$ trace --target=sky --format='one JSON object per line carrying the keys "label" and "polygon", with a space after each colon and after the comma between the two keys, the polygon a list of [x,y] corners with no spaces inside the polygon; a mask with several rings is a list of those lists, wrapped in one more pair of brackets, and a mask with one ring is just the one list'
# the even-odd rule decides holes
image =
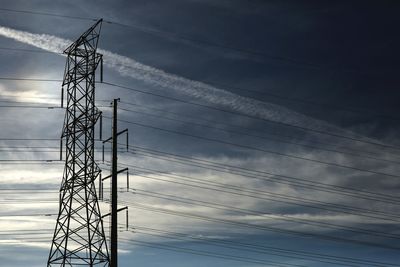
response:
{"label": "sky", "polygon": [[[103,113],[103,139],[111,134],[111,100],[119,98],[119,130],[129,129],[129,152],[122,137],[118,160],[120,168],[129,167],[129,191],[124,174],[120,176],[119,207],[129,206],[128,227],[125,212],[119,215],[120,228],[119,256],[120,266],[216,266],[286,266],[399,266],[400,156],[398,92],[399,76],[399,3],[395,1],[235,1],[214,0],[124,1],[32,1],[2,0],[0,13],[0,266],[44,266],[47,261],[58,210],[58,192],[62,179],[64,163],[59,161],[59,140],[63,126],[65,110],[60,108],[61,85],[66,59],[60,53],[100,18],[104,18],[99,41],[99,52],[104,55],[104,82],[96,82],[96,104]],[[110,146],[105,148],[105,162],[102,161],[101,142],[97,142],[95,154],[104,175],[110,172]],[[100,201],[102,214],[109,212],[108,201]],[[108,239],[109,221],[105,218],[104,226]],[[109,198],[109,185],[105,184],[105,199]],[[96,125],[96,138],[101,128]]]}

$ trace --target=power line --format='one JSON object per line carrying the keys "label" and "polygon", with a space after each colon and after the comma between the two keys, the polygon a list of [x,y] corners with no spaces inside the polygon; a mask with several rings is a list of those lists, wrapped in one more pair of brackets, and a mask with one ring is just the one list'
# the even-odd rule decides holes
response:
{"label": "power line", "polygon": [[60,139],[58,138],[0,138],[0,141],[60,141]]}
{"label": "power line", "polygon": [[357,227],[347,226],[324,222],[320,222],[306,219],[301,219],[297,218],[287,215],[277,215],[273,213],[264,211],[258,211],[249,209],[245,209],[208,201],[199,200],[191,198],[184,197],[180,197],[173,195],[157,192],[135,188],[135,189],[130,191],[131,193],[136,194],[143,196],[155,198],[159,199],[204,207],[212,208],[225,211],[235,211],[244,214],[248,215],[252,215],[271,218],[274,219],[291,222],[296,222],[307,225],[311,225],[321,227],[326,227],[332,229],[347,231],[355,233],[359,233],[363,234],[395,239],[400,239],[399,235],[378,231],[370,229],[365,229]]}
{"label": "power line", "polygon": [[121,240],[138,245],[153,248],[172,251],[179,252],[188,253],[193,255],[197,255],[210,257],[236,261],[256,264],[260,264],[264,265],[267,263],[272,263],[276,266],[283,267],[292,266],[301,267],[305,267],[304,265],[284,264],[273,261],[267,260],[259,260],[247,257],[235,256],[224,254],[212,252],[202,250],[185,248],[178,247],[165,244],[161,245],[150,242],[134,240],[127,239],[122,237]]}
{"label": "power line", "polygon": [[38,108],[57,109],[64,109],[61,107],[57,106],[43,105],[43,103],[32,102],[16,101],[10,100],[6,100],[0,99],[0,103],[11,103],[7,105],[0,105],[0,107],[9,108]]}
{"label": "power line", "polygon": [[303,251],[286,249],[279,247],[268,246],[264,245],[247,243],[238,241],[231,241],[226,239],[212,238],[205,237],[201,235],[191,235],[180,232],[175,232],[135,225],[130,231],[137,233],[148,234],[158,236],[168,238],[176,239],[186,241],[184,240],[190,239],[214,245],[241,250],[270,255],[279,256],[287,258],[300,259],[332,264],[341,264],[341,266],[360,266],[352,264],[363,264],[363,266],[372,266],[381,267],[382,265],[389,266],[400,266],[396,264],[386,263],[362,259],[353,258],[324,254],[307,252]]}
{"label": "power line", "polygon": [[45,214],[0,214],[0,217],[27,217],[44,216],[46,217],[51,216],[55,216],[58,214],[52,214],[49,213]]}
{"label": "power line", "polygon": [[29,163],[38,163],[47,162],[47,163],[54,162],[58,162],[62,160],[56,159],[47,159],[39,160],[41,159],[37,160],[29,160],[13,159],[0,159],[0,162],[12,162]]}
{"label": "power line", "polygon": [[[26,102],[20,101],[10,100],[6,100],[0,99],[0,102],[7,103],[19,104],[30,105],[40,105],[44,103],[32,102]],[[36,97],[39,98],[41,97]]]}
{"label": "power line", "polygon": [[311,132],[319,134],[326,135],[338,138],[345,139],[358,142],[376,146],[383,148],[389,148],[393,149],[400,150],[400,148],[396,146],[389,145],[366,140],[362,140],[357,138],[333,133],[305,127],[297,125],[293,125],[288,123],[276,121],[271,120],[250,115],[234,111],[224,109],[195,102],[193,102],[173,97],[163,95],[151,92],[141,90],[108,82],[102,82],[104,84],[119,88],[137,92],[175,101],[183,103],[201,107],[226,113],[245,117],[265,122],[293,128],[307,132]]}
{"label": "power line", "polygon": [[264,191],[264,193],[265,193],[265,192]]}
{"label": "power line", "polygon": [[[311,132],[315,133],[349,140],[372,145],[377,146],[384,148],[388,148],[393,149],[400,150],[400,148],[396,146],[380,143],[372,141],[364,140],[353,137],[338,134],[305,127],[282,122],[276,121],[271,120],[250,115],[220,108],[207,105],[189,101],[173,97],[158,94],[137,89],[108,82],[103,82],[103,84],[128,90],[150,95],[159,97],[188,104],[198,106],[205,108],[227,113],[231,114],[238,115],[249,118],[283,126],[295,128],[302,131]],[[25,81],[48,82],[62,82],[62,80],[54,79],[44,79],[24,78],[0,77],[0,80],[10,80]]]}
{"label": "power line", "polygon": [[[28,106],[30,105],[48,107],[54,107],[52,106],[47,106],[41,105],[44,103],[42,102],[30,102],[18,101],[6,99],[7,100],[0,99],[0,102],[9,103],[20,104],[22,105],[16,105],[14,106],[21,107]],[[59,98],[43,97],[28,97],[16,95],[12,96],[14,97],[23,98],[42,99],[59,100]],[[99,100],[95,102],[103,102],[106,100]],[[109,107],[107,106],[101,106],[99,107],[105,108]],[[56,106],[53,108],[61,108],[63,107]],[[13,97],[8,95],[7,95],[6,97]]]}
{"label": "power line", "polygon": [[392,120],[399,121],[400,119],[399,117],[390,116],[379,113],[368,108],[358,108],[342,106],[326,103],[322,103],[308,99],[296,98],[285,96],[268,92],[270,91],[262,91],[254,90],[246,88],[235,86],[228,84],[206,80],[202,82],[219,87],[220,86],[238,90],[251,92],[256,94],[261,95],[267,96],[280,99],[291,102],[300,103],[317,106],[323,109],[343,111],[365,115],[368,113],[377,117]]}
{"label": "power line", "polygon": [[[320,234],[299,232],[297,231],[262,225],[246,223],[235,221],[210,217],[187,212],[175,211],[168,209],[160,208],[156,208],[141,203],[135,202],[134,204],[130,203],[130,207],[137,209],[149,211],[159,213],[201,220],[235,226],[246,228],[250,228],[255,230],[259,230],[286,234],[291,235],[307,237],[317,237],[322,239],[327,240],[338,242],[353,243],[353,244],[376,247],[387,249],[396,250],[400,250],[400,248],[398,247],[385,244],[378,244],[364,241],[342,238],[334,236],[328,236]],[[129,202],[120,201],[125,204],[129,204]]]}
{"label": "power line", "polygon": [[15,230],[2,230],[1,229],[0,234],[9,234],[7,233],[20,234],[39,234],[48,233],[48,231],[52,231],[55,229],[44,229],[36,230],[28,229],[30,230],[22,229],[17,229]]}
{"label": "power line", "polygon": [[[122,110],[135,113],[142,114],[147,116],[151,116],[177,122],[182,123],[190,124],[213,129],[226,132],[231,133],[253,137],[274,141],[289,144],[301,146],[310,148],[320,150],[331,152],[344,154],[352,156],[359,157],[381,161],[397,164],[400,164],[400,162],[369,156],[356,154],[351,152],[341,151],[335,149],[323,148],[307,144],[298,143],[296,142],[283,140],[281,139],[273,138],[252,134],[231,130],[226,130],[228,129],[212,126],[191,122],[184,121],[176,119],[170,118],[160,115],[156,115],[143,112],[139,111],[136,111],[124,108],[119,108]],[[12,105],[6,106],[0,106],[0,107],[13,108],[26,108],[49,109],[57,109],[62,108],[57,106],[33,106],[23,105],[25,106],[19,105],[16,106]],[[23,102],[15,101],[15,103],[28,104],[27,102]],[[7,102],[14,102],[12,101],[4,101]],[[0,102],[4,102],[1,99]],[[35,104],[34,102],[29,104]],[[278,134],[274,134],[278,136]]]}
{"label": "power line", "polygon": [[[216,125],[214,124],[222,125],[228,127],[235,128],[239,128],[250,132],[254,130],[252,129],[237,125],[230,124],[223,122],[201,118],[202,117],[196,117],[185,114],[159,108],[151,107],[147,105],[142,105],[135,103],[121,101],[122,104],[143,108],[154,111],[161,112],[163,115],[156,114],[162,118],[164,114],[171,114],[175,116],[187,118],[198,121],[199,120],[204,122],[207,124]],[[358,149],[351,149],[350,151],[348,147],[339,147],[331,143],[328,143],[317,140],[312,140],[312,144],[318,144],[333,147],[328,149],[335,150],[339,148],[346,153],[352,154],[356,152],[363,153],[375,156],[376,152],[367,151]],[[280,138],[276,140],[282,140],[287,142],[291,142],[298,145],[303,145],[302,143],[295,142],[291,140],[298,138],[294,136],[282,133],[266,132],[263,129],[262,133],[270,136],[274,136],[274,138],[278,137]],[[285,139],[280,139],[283,137],[289,139],[289,141]],[[259,135],[254,134],[254,137],[259,137]],[[393,155],[395,155],[389,152],[385,152]],[[262,137],[267,138],[266,136],[262,135]],[[305,144],[306,145],[310,144]]]}
{"label": "power line", "polygon": [[[115,21],[105,19],[104,21],[105,23],[117,25],[134,29],[139,30],[148,34],[156,35],[156,36],[175,40],[180,41],[189,42],[194,44],[199,45],[232,51],[237,53],[255,56],[259,59],[261,57],[272,60],[277,61],[286,62],[292,64],[315,68],[319,69],[324,68],[328,67],[317,64],[308,62],[291,58],[269,54],[259,51],[255,51],[247,49],[241,48],[237,48],[224,44],[219,44],[217,43],[199,39],[180,34],[174,33],[169,31],[156,29],[131,23],[130,24],[126,24]],[[72,16],[53,13],[45,12],[41,12],[26,10],[21,10],[6,8],[0,8],[0,11],[12,12],[55,17],[80,20],[92,21],[96,21],[96,19],[79,16]]]}
{"label": "power line", "polygon": [[[277,215],[270,213],[264,211],[262,212],[219,204],[214,202],[210,202],[180,197],[175,196],[146,190],[139,189],[135,189],[132,193],[137,194],[144,196],[159,198],[159,199],[175,201],[188,204],[214,208],[223,210],[232,211],[237,211],[244,214],[261,216],[265,216],[267,217],[272,216],[273,219],[288,221],[293,222],[297,222],[321,227],[325,227],[358,233],[366,234],[398,239],[399,236],[383,232],[373,230],[369,229],[364,229],[355,227],[351,227],[321,222],[315,222],[311,220],[307,220],[295,218],[285,215]],[[37,202],[41,199],[30,199],[22,198],[24,199],[19,199],[25,203],[28,199],[29,200]],[[52,193],[58,193],[54,189]],[[29,194],[31,192],[23,192]],[[13,199],[7,199],[10,200],[15,200]]]}
{"label": "power line", "polygon": [[299,143],[280,139],[267,137],[260,135],[247,133],[234,130],[229,130],[215,126],[208,125],[192,122],[185,121],[177,119],[171,118],[161,115],[150,114],[145,112],[132,110],[124,108],[118,108],[124,111],[135,113],[147,116],[154,117],[158,119],[162,119],[176,122],[180,123],[193,125],[203,127],[220,131],[228,133],[231,133],[244,136],[254,137],[270,141],[280,142],[281,143],[299,146],[305,147],[313,149],[319,150],[336,153],[367,159],[397,164],[400,164],[400,162],[392,160],[385,159],[364,155],[332,149],[327,148],[323,148],[312,145]]}
{"label": "power line", "polygon": [[[45,100],[43,99],[52,100],[60,100],[60,98],[58,97],[51,97],[33,96],[24,96],[16,94],[7,94],[0,97],[6,98],[10,98],[12,99],[16,98],[33,99],[38,99]],[[8,102],[19,103],[18,101],[6,99],[2,99],[0,102]],[[29,103],[35,104],[39,103],[37,102],[31,102]],[[26,102],[20,102],[23,103],[28,103]],[[41,102],[40,103],[41,105]]]}
{"label": "power line", "polygon": [[[252,49],[234,47],[226,44],[217,43],[212,41],[195,38],[192,36],[181,34],[163,29],[155,29],[157,28],[136,24],[131,22],[128,24],[106,19],[105,18],[104,22],[111,25],[116,25],[141,31],[142,32],[171,40],[187,43],[188,42],[197,46],[213,47],[215,48],[222,49],[241,54],[249,55],[255,57],[259,62],[260,58],[283,62],[314,69],[333,70],[337,71],[361,73],[371,73],[369,72],[354,69],[334,68],[331,66],[318,64],[313,62],[309,62],[304,60],[295,59],[290,57],[280,56],[266,53],[261,51],[251,50]],[[96,21],[99,19],[80,16],[76,16],[66,15],[48,12],[44,12],[7,8],[0,8],[0,11],[11,12],[17,13],[55,17],[78,20],[92,21]]]}
{"label": "power line", "polygon": [[[310,189],[316,189],[320,191],[338,194],[370,200],[398,205],[400,198],[389,196],[385,194],[361,190],[357,190],[352,188],[312,181],[305,179],[278,174],[265,171],[250,170],[242,167],[225,164],[203,159],[179,155],[174,153],[170,153],[158,150],[151,149],[138,146],[130,146],[135,149],[128,152],[137,155],[155,158],[178,163],[217,171],[241,176],[254,179],[258,179],[266,181],[288,185],[297,186]],[[21,146],[17,147],[0,147],[0,151],[7,151],[4,149],[9,149],[14,152],[59,152],[58,147],[34,146]],[[18,149],[25,148],[36,148],[55,149],[53,150],[45,150],[41,151],[35,150],[14,150],[14,148]]]}
{"label": "power line", "polygon": [[[202,82],[219,87],[220,86],[226,87],[238,90],[251,92],[256,94],[261,95],[267,96],[280,99],[291,102],[307,104],[311,104],[323,109],[345,111],[365,115],[365,113],[369,113],[372,115],[377,116],[381,118],[398,121],[400,118],[386,115],[373,111],[369,109],[362,109],[358,108],[358,109],[351,107],[339,106],[331,104],[318,102],[307,99],[295,98],[280,95],[268,92],[256,90],[235,86],[228,84],[207,80],[202,80]],[[18,48],[0,47],[0,50],[25,52],[42,53],[55,54],[64,55],[61,53],[56,53],[44,50],[28,49]]]}
{"label": "power line", "polygon": [[[129,153],[147,156],[146,153],[151,155],[151,157],[160,158],[160,157],[168,161],[177,162],[183,164],[224,172],[251,178],[261,179],[266,181],[275,182],[286,184],[302,186],[317,188],[321,190],[331,190],[335,192],[349,194],[354,196],[377,201],[382,201],[393,204],[398,204],[399,198],[397,197],[370,191],[362,190],[358,190],[353,188],[324,183],[316,181],[311,181],[307,179],[284,175],[273,173],[272,172],[255,170],[233,165],[219,163],[214,161],[192,157],[185,156],[174,153],[167,152],[136,146],[130,146],[134,148]],[[180,161],[174,161],[170,159],[177,159]]]}
{"label": "power line", "polygon": [[27,243],[38,243],[40,242],[45,243],[43,242],[48,243],[48,240],[43,238],[23,238],[15,239],[16,238],[9,240],[2,240],[2,243],[7,244],[15,244],[19,245],[22,243],[20,242]]}
{"label": "power line", "polygon": [[150,174],[154,173],[161,174],[166,177],[177,181],[173,181],[158,177],[149,176],[145,174],[141,174],[135,173],[136,176],[158,181],[171,183],[190,187],[197,188],[236,195],[248,197],[265,201],[266,200],[281,203],[288,204],[321,210],[348,214],[351,215],[356,215],[368,218],[390,221],[399,222],[399,217],[397,214],[374,210],[344,205],[335,204],[301,197],[296,197],[286,194],[263,191],[261,190],[244,188],[243,186],[236,186],[229,184],[202,180],[191,177],[166,173],[159,170],[150,169],[128,164],[121,163],[121,165],[134,168],[137,170]]}
{"label": "power line", "polygon": [[10,150],[4,149],[0,149],[1,152],[5,152],[22,153],[28,153],[26,152],[35,153],[56,153],[56,152],[60,153],[60,151],[58,150],[16,150],[14,149]]}
{"label": "power line", "polygon": [[[60,147],[44,146],[0,146],[0,150],[2,151],[15,152],[51,152],[55,151],[59,152],[60,151]],[[101,147],[95,147],[95,150],[102,151]],[[104,150],[104,152],[109,152],[112,150]],[[33,149],[44,149],[42,150],[31,150]]]}
{"label": "power line", "polygon": [[26,201],[6,200],[0,200],[0,206],[1,204],[5,204],[10,205],[8,204],[17,205],[23,205],[38,204],[57,204],[58,202],[59,201],[51,200],[30,200]]}
{"label": "power line", "polygon": [[[317,159],[307,158],[299,156],[261,148],[244,145],[217,139],[201,136],[196,135],[168,129],[151,125],[120,119],[118,121],[142,127],[156,130],[175,134],[189,137],[206,141],[218,143],[226,145],[238,147],[265,153],[272,154],[289,158],[311,162],[324,165],[337,167],[362,172],[368,173],[385,176],[389,177],[400,178],[400,175],[379,172],[377,171],[369,170],[347,165],[337,163],[329,162]],[[103,118],[112,119],[107,116],[103,116]]]}
{"label": "power line", "polygon": [[55,188],[48,188],[34,187],[28,188],[24,187],[18,188],[13,187],[15,188],[1,188],[0,191],[5,195],[24,195],[24,194],[28,195],[35,194],[48,194],[59,193],[59,189]]}
{"label": "power line", "polygon": [[[45,152],[49,151],[50,152],[55,151],[59,151],[60,149],[59,147],[41,146],[0,146],[0,150],[2,151],[17,152],[37,152],[35,151],[41,152]],[[36,149],[40,149],[41,150],[36,150]]]}
{"label": "power line", "polygon": [[[40,237],[26,237],[24,238],[20,237],[22,238],[12,239],[17,241],[21,240],[22,241],[36,241],[45,242],[48,241],[43,238],[45,237],[38,238]],[[300,265],[294,264],[296,265],[291,264],[281,263],[274,261],[268,261],[268,263],[275,262],[279,265],[274,265],[277,266],[302,266],[304,265]],[[30,235],[46,235],[49,233],[37,233],[31,232],[33,233],[27,233]],[[240,256],[240,261],[242,261],[247,259],[251,259],[253,258],[241,257]],[[122,238],[122,240],[128,242],[128,243],[132,241],[130,239]],[[229,257],[235,257],[237,256],[233,256],[225,255],[228,257],[225,259],[229,259]],[[208,255],[212,257],[216,256],[213,254]],[[198,250],[192,250],[191,248],[191,251],[200,251]],[[171,237],[169,237],[175,239],[177,238]],[[140,242],[145,242],[143,241],[137,241]]]}
{"label": "power line", "polygon": [[10,77],[0,77],[0,80],[18,81],[25,81],[42,82],[62,82],[62,80],[58,79],[48,79],[32,78],[28,78]]}
{"label": "power line", "polygon": [[61,56],[61,53],[55,53],[50,51],[34,49],[15,48],[5,47],[0,47],[0,50],[9,51],[24,52],[39,53],[44,54],[42,53],[49,54],[60,54]]}
{"label": "power line", "polygon": [[388,203],[394,205],[399,205],[398,198],[397,201],[391,200],[381,200],[377,198],[364,196],[362,194],[361,196],[357,194],[351,194],[347,192],[343,192],[339,190],[330,190],[323,188],[315,186],[315,187],[311,186],[294,183],[286,183],[274,180],[270,181],[267,179],[263,179],[263,178],[245,175],[237,174],[240,176],[248,178],[252,178],[256,179],[263,180],[275,183],[284,184],[309,189],[313,189],[316,191],[321,192],[325,192],[337,194],[347,196],[364,199],[367,200],[371,200],[379,202]]}
{"label": "power line", "polygon": [[30,106],[24,105],[26,106],[18,105],[20,106],[14,105],[0,105],[0,108],[19,108],[36,109],[52,109],[50,110],[57,109],[64,109],[64,108],[56,106]]}
{"label": "power line", "polygon": [[13,12],[14,13],[21,13],[37,15],[49,16],[56,17],[60,17],[70,19],[82,20],[91,21],[96,21],[99,19],[94,19],[76,16],[72,16],[59,14],[45,12],[41,12],[25,10],[20,10],[8,8],[0,8],[1,11]]}
{"label": "power line", "polygon": [[21,164],[28,165],[33,164],[31,165],[39,164],[48,165],[52,165],[65,164],[61,162],[46,161],[38,162],[26,162],[16,161],[14,162],[2,162],[2,164],[13,165],[17,165]]}

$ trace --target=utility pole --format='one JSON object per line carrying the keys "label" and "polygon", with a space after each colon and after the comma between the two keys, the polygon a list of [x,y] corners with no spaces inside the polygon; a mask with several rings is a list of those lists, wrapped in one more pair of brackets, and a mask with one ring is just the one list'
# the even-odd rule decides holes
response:
{"label": "utility pole", "polygon": [[112,193],[111,200],[111,267],[117,267],[118,265],[118,219],[117,204],[118,199],[117,195],[118,191],[117,186],[117,179],[118,173],[117,166],[118,146],[117,137],[118,133],[117,122],[117,107],[119,99],[114,99],[113,104],[113,116],[112,139],[112,170],[111,195]]}
{"label": "utility pole", "polygon": [[95,187],[95,180],[100,178],[101,171],[94,159],[94,137],[95,125],[100,116],[100,112],[95,105],[95,74],[97,67],[102,61],[102,55],[96,52],[101,28],[102,20],[99,20],[63,52],[67,55],[63,84],[67,89],[67,104],[62,136],[66,140],[65,167],[59,195],[59,211],[47,264],[48,267],[83,266],[109,267],[110,263],[103,223]]}
{"label": "utility pole", "polygon": [[129,185],[129,172],[128,168],[118,170],[118,136],[124,133],[127,133],[126,144],[127,150],[129,150],[129,142],[128,129],[118,132],[118,103],[120,100],[119,98],[113,100],[112,104],[113,108],[112,135],[111,137],[103,141],[103,161],[104,159],[104,144],[112,140],[112,160],[111,175],[101,178],[100,191],[100,197],[103,198],[103,187],[102,182],[107,179],[111,177],[111,212],[108,214],[102,216],[105,217],[111,215],[111,237],[110,248],[111,252],[110,267],[118,267],[118,212],[126,210],[126,220],[128,224],[128,207],[118,209],[118,174],[122,172],[127,172],[127,185]]}

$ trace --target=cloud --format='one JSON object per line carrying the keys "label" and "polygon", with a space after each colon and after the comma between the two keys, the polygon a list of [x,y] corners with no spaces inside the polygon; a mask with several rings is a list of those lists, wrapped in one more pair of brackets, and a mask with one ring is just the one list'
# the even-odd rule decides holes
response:
{"label": "cloud", "polygon": [[[299,126],[307,125],[309,128],[328,131],[341,132],[345,132],[344,130],[320,120],[312,118],[278,105],[260,101],[250,98],[241,96],[225,90],[197,81],[178,76],[150,66],[145,65],[131,58],[113,53],[113,52],[100,49],[98,51],[104,55],[104,59],[105,65],[117,71],[119,74],[139,80],[152,85],[173,89],[180,93],[205,101],[210,104],[222,106],[243,114],[277,122]],[[36,34],[0,26],[0,35],[27,44],[52,52],[57,53],[61,52],[73,42],[73,41],[46,34]]]}
{"label": "cloud", "polygon": [[[21,90],[22,86],[26,86],[23,81],[17,84],[17,86],[14,86],[11,88],[0,83],[0,95],[4,98],[8,98],[20,102],[25,102],[38,103],[58,105],[61,102],[53,99],[49,99],[49,96],[54,96],[54,94],[51,94],[53,87],[46,84],[36,84],[35,89],[29,90]],[[21,83],[21,87],[19,85]]]}
{"label": "cloud", "polygon": [[[276,225],[298,231],[321,232],[328,231],[328,229],[310,225],[287,223],[279,218],[289,216],[297,220],[311,220],[317,222],[330,222],[340,225],[359,226],[377,229],[384,223],[391,226],[388,222],[384,222],[347,215],[341,215],[308,209],[293,205],[261,200],[248,197],[239,197],[224,193],[218,193],[202,190],[190,190],[182,186],[171,185],[165,182],[154,182],[134,174],[130,176],[135,188],[200,200],[206,196],[208,201],[233,206],[239,208],[260,211],[260,215],[235,215],[231,212],[223,211],[214,208],[196,207],[192,205],[178,204],[139,195],[120,194],[121,200],[129,202],[137,200],[153,207],[185,212],[193,212],[207,216],[252,224],[269,225]],[[311,128],[345,132],[327,123],[300,114],[279,106],[250,99],[195,81],[183,78],[140,63],[132,59],[108,51],[100,50],[104,55],[106,66],[116,70],[119,74],[165,88],[171,88],[182,94],[205,101],[210,104],[222,106],[252,116],[297,125],[306,125]],[[272,172],[320,181],[335,185],[345,185],[357,188],[369,187],[384,192],[383,184],[387,179],[373,175],[362,177],[360,173],[309,163],[299,164],[298,160],[287,160],[274,156],[265,156],[260,153],[250,153],[247,157],[233,158],[227,155],[219,156],[214,158],[204,157],[205,160],[212,160],[221,164],[228,164],[256,170],[268,169]],[[146,159],[142,157],[135,157],[133,163],[121,154],[121,161],[156,169],[163,169],[173,174],[186,175],[205,181],[212,181],[235,185],[242,188],[261,189],[270,192],[288,195],[294,197],[306,196],[308,198],[338,204],[364,207],[367,202],[314,190],[306,190],[286,185],[281,185],[235,175],[173,164],[167,162]],[[232,228],[213,222],[184,218],[130,208],[130,217],[135,219],[130,223],[192,234],[196,228],[196,234],[215,235],[222,233],[231,236],[250,231]],[[61,175],[61,168],[43,171],[39,169],[22,170],[2,169],[3,182],[13,182],[15,187],[29,184],[42,187],[44,183],[58,186]],[[0,27],[0,35],[53,52],[59,52],[69,45],[72,41],[48,35],[36,34]],[[359,165],[366,164],[365,168],[392,171],[387,164],[379,164],[368,161],[355,160],[346,156],[334,156],[330,153],[318,153],[297,149],[296,155],[306,157],[328,159],[335,162],[348,162]],[[0,222],[4,229],[23,229],[54,228],[54,219],[27,221],[24,217],[24,223],[13,220]],[[56,211],[56,204],[53,209],[38,202],[29,206],[30,212],[43,212]],[[372,209],[397,211],[399,207],[384,207],[382,203],[370,204]],[[21,97],[42,96],[36,91],[21,92]],[[27,213],[26,208],[14,206],[12,211],[19,214]],[[157,178],[165,178],[162,172],[152,175]],[[0,93],[9,93],[10,91],[0,87]],[[266,142],[261,143],[257,147],[265,146]],[[105,222],[105,231],[109,227]],[[385,151],[379,151],[380,156]],[[393,230],[388,227],[388,233]],[[353,143],[351,147],[357,147]]]}

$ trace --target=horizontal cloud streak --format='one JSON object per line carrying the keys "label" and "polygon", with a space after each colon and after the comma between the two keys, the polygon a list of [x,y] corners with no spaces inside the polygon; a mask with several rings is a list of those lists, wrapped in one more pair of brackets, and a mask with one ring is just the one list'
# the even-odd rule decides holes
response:
{"label": "horizontal cloud streak", "polygon": [[[104,61],[107,66],[115,70],[122,75],[129,77],[154,85],[172,89],[189,96],[206,101],[211,104],[220,105],[250,116],[255,116],[260,118],[298,126],[306,126],[312,129],[339,132],[346,131],[323,121],[312,118],[275,104],[264,102],[241,96],[219,88],[200,82],[181,77],[173,74],[167,73],[159,69],[142,64],[131,58],[100,49],[99,52],[104,55]],[[0,35],[27,44],[49,51],[56,53],[60,53],[73,42],[73,41],[45,34],[35,34],[0,26]]]}

